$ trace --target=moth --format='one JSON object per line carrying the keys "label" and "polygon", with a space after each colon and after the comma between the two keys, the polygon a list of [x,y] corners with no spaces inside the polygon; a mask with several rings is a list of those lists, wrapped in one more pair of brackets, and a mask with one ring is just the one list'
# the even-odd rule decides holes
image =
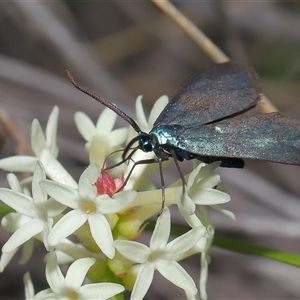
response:
{"label": "moth", "polygon": [[[162,203],[161,214],[165,201],[165,187],[162,169],[162,162],[172,157],[180,175],[183,185],[183,193],[185,189],[185,180],[179,166],[178,161],[198,159],[206,163],[221,161],[220,167],[243,168],[244,164],[243,158],[269,161],[283,164],[300,165],[300,120],[286,117],[277,112],[264,114],[260,108],[260,98],[261,90],[259,78],[253,68],[232,61],[211,66],[205,71],[194,75],[186,80],[158,117],[149,133],[143,132],[133,119],[111,102],[77,84],[71,74],[67,71],[68,77],[75,87],[112,110],[127,122],[137,132],[137,136],[131,140],[124,150],[121,162],[115,165],[116,166],[130,159],[138,149],[147,152],[155,152],[156,158],[135,162],[123,184],[122,189],[126,184],[135,167],[139,164],[159,163],[162,192]],[[137,141],[138,145],[127,157],[128,152]]]}

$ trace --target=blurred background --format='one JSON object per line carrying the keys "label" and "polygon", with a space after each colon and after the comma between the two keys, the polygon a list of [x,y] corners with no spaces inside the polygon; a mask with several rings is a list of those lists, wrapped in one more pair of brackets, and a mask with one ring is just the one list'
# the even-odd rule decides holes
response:
{"label": "blurred background", "polygon": [[[186,78],[212,64],[212,60],[180,29],[150,1],[83,1],[19,2],[0,2],[0,105],[1,115],[9,119],[5,126],[0,124],[0,158],[22,153],[29,154],[30,129],[32,118],[38,118],[43,127],[54,105],[58,105],[60,109],[58,140],[60,151],[59,160],[77,179],[88,163],[82,139],[76,129],[73,119],[74,113],[79,110],[85,112],[95,121],[104,107],[76,90],[67,79],[65,69],[70,70],[80,84],[111,100],[133,117],[135,100],[138,95],[144,95],[143,102],[149,112],[158,97],[165,94],[171,97]],[[258,2],[186,1],[180,2],[174,1],[175,5],[232,59],[254,66],[262,80],[264,93],[283,114],[300,119],[300,3],[281,1]],[[300,186],[299,182],[300,168],[257,161],[246,161],[246,168],[242,170],[219,169],[222,180],[233,201],[223,207],[232,210],[237,217],[235,222],[219,214],[213,214],[213,222],[218,233],[266,246],[300,254]],[[234,253],[213,247],[208,283],[208,294],[210,299],[300,299],[300,269],[264,259]],[[0,276],[0,299],[24,299],[22,277],[28,266],[19,266],[15,258]],[[29,266],[36,292],[45,287],[43,260],[44,250],[36,250]],[[147,294],[147,299],[178,299],[178,294],[174,288],[166,288],[167,283],[158,275],[154,283],[158,285]],[[199,257],[194,257],[186,264],[198,282]],[[0,185],[7,186],[6,173],[0,170]],[[169,171],[168,183],[178,179],[175,173]],[[1,245],[7,240],[8,234],[1,229]],[[124,121],[118,119],[118,126],[125,125]],[[16,127],[8,132],[7,124]],[[24,134],[18,139],[18,133]]]}

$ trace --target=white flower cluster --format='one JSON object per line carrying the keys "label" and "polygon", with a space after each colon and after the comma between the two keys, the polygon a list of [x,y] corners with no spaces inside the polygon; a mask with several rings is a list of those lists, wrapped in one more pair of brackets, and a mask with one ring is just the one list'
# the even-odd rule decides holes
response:
{"label": "white flower cluster", "polygon": [[[85,140],[90,164],[83,172],[78,184],[57,159],[58,151],[56,143],[57,122],[59,111],[56,106],[50,115],[44,135],[38,120],[34,120],[32,126],[31,145],[35,156],[15,156],[0,160],[0,168],[9,172],[30,172],[32,176],[20,181],[13,173],[9,173],[7,177],[10,188],[0,188],[0,200],[15,211],[2,217],[2,227],[13,234],[3,246],[0,264],[1,273],[18,250],[22,250],[22,263],[26,263],[32,255],[34,248],[34,241],[42,242],[48,252],[45,273],[50,288],[35,294],[30,276],[27,272],[24,277],[26,299],[108,299],[126,290],[131,291],[131,299],[143,299],[151,284],[155,270],[183,291],[188,299],[206,299],[206,283],[208,272],[209,249],[213,239],[214,232],[206,206],[211,206],[233,218],[233,213],[221,209],[218,205],[230,201],[229,195],[215,188],[220,182],[219,176],[213,172],[219,163],[208,165],[199,163],[188,177],[184,195],[181,182],[165,188],[166,206],[158,218],[148,247],[135,240],[143,230],[148,219],[158,213],[161,208],[161,190],[154,189],[146,179],[146,175],[154,166],[142,165],[133,172],[126,186],[119,192],[133,163],[112,169],[114,175],[119,172],[116,180],[107,171],[99,169],[106,163],[106,157],[131,139],[134,133],[132,129],[124,128],[113,130],[116,117],[109,109],[105,109],[98,119],[96,127],[85,114],[78,112],[75,116],[75,122],[79,131]],[[168,102],[168,98],[164,95],[156,103],[147,122],[139,96],[136,103],[137,119],[142,130],[149,131],[160,112]],[[169,207],[176,204],[190,228],[188,232],[168,242],[171,234],[171,218]],[[194,254],[200,254],[201,263],[199,293],[193,279],[178,262]],[[132,156],[132,161],[137,161],[154,156],[138,151]],[[65,277],[59,268],[62,263],[71,263]],[[121,151],[110,157],[116,161],[120,160]],[[78,243],[71,242],[69,236],[77,236]]]}

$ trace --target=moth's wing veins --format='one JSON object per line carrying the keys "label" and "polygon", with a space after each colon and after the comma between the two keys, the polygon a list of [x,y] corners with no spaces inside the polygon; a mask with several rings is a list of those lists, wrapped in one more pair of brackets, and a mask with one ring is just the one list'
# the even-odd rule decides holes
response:
{"label": "moth's wing veins", "polygon": [[258,77],[253,68],[232,62],[212,65],[206,72],[196,74],[187,79],[172,99],[159,116],[153,126],[178,124],[188,127],[192,126],[206,124],[236,114],[240,113],[252,107],[256,106],[260,98],[260,82]]}

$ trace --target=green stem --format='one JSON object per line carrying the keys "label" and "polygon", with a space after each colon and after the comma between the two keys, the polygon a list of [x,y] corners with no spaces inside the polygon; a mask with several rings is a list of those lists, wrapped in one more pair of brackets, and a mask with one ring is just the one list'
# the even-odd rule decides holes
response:
{"label": "green stem", "polygon": [[257,245],[239,240],[227,237],[220,235],[215,235],[214,238],[213,245],[225,249],[241,253],[260,256],[298,267],[300,267],[300,255],[298,255],[283,251]]}

